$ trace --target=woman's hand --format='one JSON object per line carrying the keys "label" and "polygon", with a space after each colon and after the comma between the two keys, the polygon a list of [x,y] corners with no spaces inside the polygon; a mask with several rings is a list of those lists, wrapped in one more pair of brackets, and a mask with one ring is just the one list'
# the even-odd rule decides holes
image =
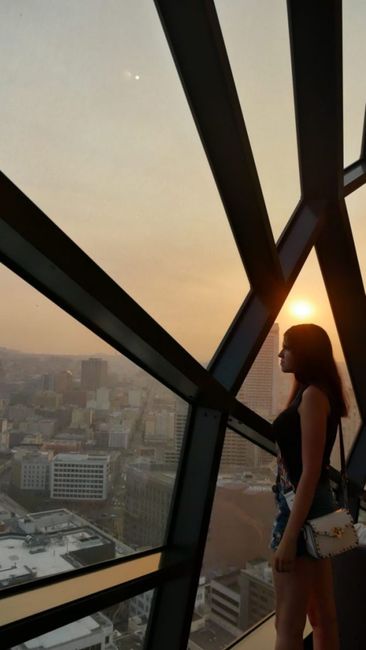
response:
{"label": "woman's hand", "polygon": [[295,565],[296,552],[297,548],[297,544],[296,540],[290,540],[283,537],[274,555],[274,565],[275,569],[279,572],[289,572],[293,570]]}

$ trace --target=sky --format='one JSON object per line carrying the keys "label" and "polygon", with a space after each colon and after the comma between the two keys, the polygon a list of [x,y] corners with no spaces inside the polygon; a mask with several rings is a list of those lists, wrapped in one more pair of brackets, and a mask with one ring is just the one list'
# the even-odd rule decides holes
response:
{"label": "sky", "polygon": [[[152,0],[0,0],[2,57],[0,63],[0,169],[199,361],[206,363],[214,353],[249,289],[248,282]],[[285,0],[218,0],[216,4],[275,239],[277,239],[300,198],[288,31]],[[0,345],[26,351],[85,354],[111,350],[106,344],[3,266],[1,269]],[[362,64],[366,57],[366,4],[361,0],[344,1],[344,68],[345,166],[359,157],[366,92],[366,82]],[[312,252],[278,318],[281,331],[297,320],[290,312],[291,304],[301,299],[314,306],[310,319],[328,328],[338,358],[341,351],[316,258]],[[362,272],[366,267],[364,212],[366,189],[346,199]]]}

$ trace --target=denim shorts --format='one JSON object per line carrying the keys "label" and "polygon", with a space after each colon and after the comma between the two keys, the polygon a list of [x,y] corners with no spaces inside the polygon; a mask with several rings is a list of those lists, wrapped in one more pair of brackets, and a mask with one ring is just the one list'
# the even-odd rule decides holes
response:
{"label": "denim shorts", "polygon": [[[277,515],[274,521],[270,546],[274,550],[276,550],[281,540],[287,524],[290,514],[289,508],[283,492],[280,485],[276,485],[274,490],[275,494],[275,498],[278,510]],[[337,507],[335,501],[333,493],[328,480],[324,480],[318,484],[312,505],[307,519],[318,517],[334,511]],[[297,542],[297,556],[307,555],[306,544],[303,531],[300,532]]]}

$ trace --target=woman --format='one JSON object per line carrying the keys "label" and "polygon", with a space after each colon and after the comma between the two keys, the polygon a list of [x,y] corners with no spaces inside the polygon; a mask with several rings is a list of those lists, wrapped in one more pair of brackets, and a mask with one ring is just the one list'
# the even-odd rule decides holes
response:
{"label": "woman", "polygon": [[[331,564],[329,559],[317,560],[307,554],[305,542],[301,529],[306,519],[323,515],[333,511],[335,507],[327,471],[340,417],[346,414],[347,410],[340,379],[333,356],[331,344],[327,334],[321,327],[311,324],[293,326],[285,333],[282,350],[279,354],[281,370],[287,373],[294,373],[295,379],[287,408],[273,422],[273,433],[279,448],[277,481],[275,486],[278,511],[274,526],[271,546],[274,550],[273,571],[276,596],[276,626],[277,636],[275,650],[299,650],[303,648],[303,633],[307,614],[313,629],[313,650],[339,650],[339,644]],[[295,487],[295,495],[290,511],[284,494]]]}

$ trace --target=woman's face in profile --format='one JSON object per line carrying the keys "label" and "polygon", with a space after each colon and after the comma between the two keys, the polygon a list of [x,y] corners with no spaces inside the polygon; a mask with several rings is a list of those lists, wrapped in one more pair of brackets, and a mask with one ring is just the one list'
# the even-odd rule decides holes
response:
{"label": "woman's face in profile", "polygon": [[284,339],[281,351],[279,353],[280,365],[282,372],[295,372],[295,362],[293,353],[286,340]]}

